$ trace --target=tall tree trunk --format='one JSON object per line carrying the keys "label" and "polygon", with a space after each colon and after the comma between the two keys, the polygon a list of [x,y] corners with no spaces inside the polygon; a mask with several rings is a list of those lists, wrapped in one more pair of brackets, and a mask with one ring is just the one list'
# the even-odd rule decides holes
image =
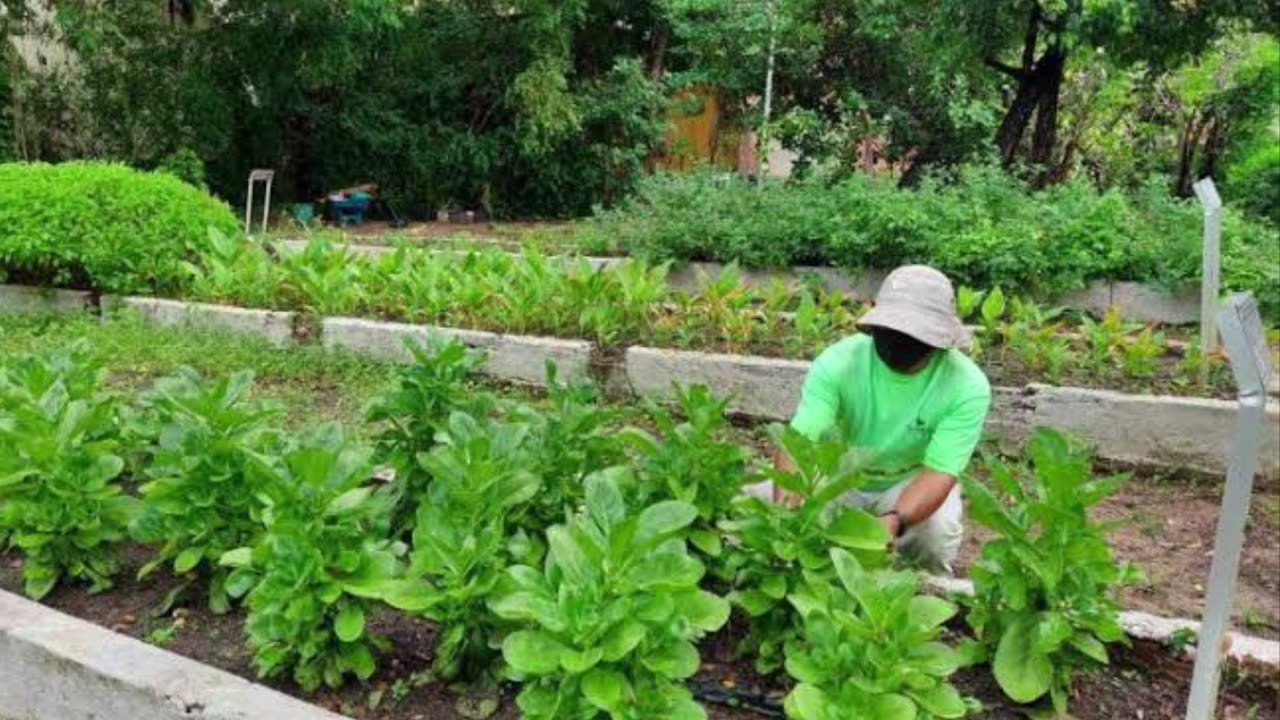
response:
{"label": "tall tree trunk", "polygon": [[651,46],[649,65],[650,79],[655,82],[660,82],[665,74],[665,62],[670,36],[670,29],[665,25],[661,25],[655,30]]}
{"label": "tall tree trunk", "polygon": [[1035,128],[1032,141],[1030,161],[1042,170],[1036,185],[1041,186],[1047,183],[1052,173],[1053,158],[1057,140],[1057,123],[1060,93],[1065,66],[1065,54],[1061,46],[1054,44],[1038,62],[1034,76],[1039,89]]}
{"label": "tall tree trunk", "polygon": [[1174,194],[1179,197],[1189,197],[1192,193],[1192,186],[1194,182],[1194,162],[1197,148],[1199,144],[1205,119],[1201,112],[1195,111],[1187,121],[1182,133],[1179,146],[1178,163],[1175,175],[1173,189]]}
{"label": "tall tree trunk", "polygon": [[1002,122],[996,136],[996,144],[1000,151],[1002,163],[1007,166],[1013,162],[1017,155],[1020,144],[1034,112],[1039,102],[1039,88],[1035,81],[1035,76],[1033,72],[1020,80],[1015,97]]}

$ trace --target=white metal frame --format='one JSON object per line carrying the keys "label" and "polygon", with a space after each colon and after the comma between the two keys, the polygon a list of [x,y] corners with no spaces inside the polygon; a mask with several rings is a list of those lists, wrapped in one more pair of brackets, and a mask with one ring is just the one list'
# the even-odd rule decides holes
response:
{"label": "white metal frame", "polygon": [[252,213],[255,183],[261,182],[265,183],[264,203],[261,228],[263,233],[267,232],[269,214],[271,202],[271,196],[274,174],[274,170],[262,169],[255,169],[249,174],[245,213],[245,235],[251,234],[251,217]]}

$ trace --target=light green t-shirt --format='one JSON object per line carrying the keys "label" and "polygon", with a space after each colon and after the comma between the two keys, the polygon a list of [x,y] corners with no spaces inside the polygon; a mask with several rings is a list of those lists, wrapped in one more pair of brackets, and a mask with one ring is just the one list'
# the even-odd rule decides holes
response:
{"label": "light green t-shirt", "polygon": [[863,333],[846,338],[825,350],[815,361],[805,381],[801,401],[790,426],[814,440],[834,429],[851,447],[869,450],[873,481],[865,490],[881,493],[916,473],[923,466],[958,477],[965,469],[981,437],[991,398],[989,381],[973,361],[957,349],[937,353],[923,370],[911,376],[894,372],[878,358],[872,337]]}

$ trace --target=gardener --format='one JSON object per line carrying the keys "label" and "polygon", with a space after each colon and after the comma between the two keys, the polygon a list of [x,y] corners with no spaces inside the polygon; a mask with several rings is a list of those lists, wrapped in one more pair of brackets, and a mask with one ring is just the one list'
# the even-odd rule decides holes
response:
{"label": "gardener", "polygon": [[[879,290],[874,307],[858,323],[863,333],[846,338],[825,350],[815,361],[804,384],[799,406],[790,426],[813,440],[833,433],[851,447],[869,450],[870,483],[850,496],[851,502],[877,515],[899,552],[928,569],[949,572],[961,546],[963,509],[957,479],[965,469],[981,437],[991,398],[990,386],[983,372],[959,349],[969,343],[971,337],[956,313],[953,286],[945,275],[929,266],[903,266],[890,273]],[[777,450],[774,463],[785,472],[796,468],[784,451]],[[775,500],[789,500],[784,493],[774,489]]]}

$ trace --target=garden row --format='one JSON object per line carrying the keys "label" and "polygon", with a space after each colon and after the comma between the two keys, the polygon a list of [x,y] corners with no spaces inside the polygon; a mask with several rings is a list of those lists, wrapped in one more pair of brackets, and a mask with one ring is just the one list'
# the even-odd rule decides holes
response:
{"label": "garden row", "polygon": [[[726,435],[725,403],[697,385],[678,392],[679,414],[651,405],[647,430],[614,431],[614,411],[594,401],[592,388],[551,382],[543,404],[504,400],[466,383],[477,362],[459,343],[421,349],[366,413],[376,433],[369,448],[334,423],[292,433],[279,426],[280,408],[251,398],[252,375],[242,372],[211,379],[190,371],[156,380],[151,390],[129,397],[110,390],[84,342],[48,353],[7,358],[0,370],[0,536],[21,554],[26,594],[40,598],[64,581],[86,582],[96,591],[110,589],[127,542],[141,543],[151,554],[139,577],[163,570],[185,586],[199,589],[211,613],[245,612],[245,638],[261,677],[287,676],[306,691],[370,677],[387,645],[371,620],[387,606],[435,624],[431,671],[437,680],[475,684],[507,679],[522,685],[518,703],[524,718],[703,718],[685,682],[701,669],[698,642],[738,613],[747,630],[738,647],[762,674],[788,674],[787,715],[800,720],[864,717],[961,717],[979,709],[949,681],[960,668],[988,663],[999,688],[1015,703],[1047,702],[1064,711],[1075,674],[1107,664],[1109,644],[1125,640],[1113,591],[1140,575],[1113,558],[1102,527],[1089,519],[1088,508],[1120,488],[1123,477],[1093,477],[1088,450],[1056,431],[1037,431],[1024,461],[992,461],[990,481],[965,481],[973,518],[993,533],[972,571],[975,592],[957,605],[926,594],[916,573],[892,569],[887,536],[874,516],[836,502],[864,482],[853,453],[785,431],[775,438],[797,462],[797,473],[752,472],[746,452]],[[740,491],[763,476],[803,498],[795,507],[767,504]]]}
{"label": "garden row", "polygon": [[[631,346],[615,356],[586,341],[502,334],[454,328],[393,323],[342,317],[310,318],[300,314],[156,299],[103,297],[104,310],[126,306],[163,325],[178,327],[190,325],[263,338],[277,345],[317,343],[379,359],[399,361],[411,359],[404,347],[405,339],[424,341],[441,337],[462,342],[485,355],[484,373],[500,381],[543,385],[547,362],[555,362],[563,376],[575,380],[593,379],[611,396],[671,397],[672,382],[701,383],[730,399],[732,412],[767,420],[787,420],[793,414],[809,362]],[[1094,444],[1101,458],[1149,467],[1223,474],[1236,410],[1234,403],[1216,400],[1126,394],[1102,390],[1029,384],[1024,386],[996,386],[987,429],[1012,442],[1025,438],[1035,426],[1047,424],[1080,434]],[[69,291],[41,291],[1,286],[9,311],[84,313],[91,296]],[[1259,472],[1265,477],[1280,476],[1280,410],[1270,406]]]}
{"label": "garden row", "polygon": [[[789,358],[810,358],[842,336],[856,332],[856,322],[867,306],[848,292],[748,283],[733,266],[688,291],[671,287],[666,268],[633,261],[597,267],[585,259],[544,256],[530,247],[518,256],[497,250],[436,254],[408,248],[372,255],[333,245],[324,238],[284,250],[279,257],[254,244],[218,237],[185,295],[188,299],[331,316],[350,316],[508,333],[585,339],[607,349],[634,345]],[[1221,356],[1201,357],[1194,339],[1156,324],[1131,323],[1112,310],[1098,320],[992,290],[984,293],[961,287],[958,293],[958,312],[977,326],[971,352],[998,384],[1017,384],[1041,378],[1053,383],[1189,395],[1230,396],[1231,383]],[[1200,383],[1201,364],[1209,366],[1209,382]]]}

